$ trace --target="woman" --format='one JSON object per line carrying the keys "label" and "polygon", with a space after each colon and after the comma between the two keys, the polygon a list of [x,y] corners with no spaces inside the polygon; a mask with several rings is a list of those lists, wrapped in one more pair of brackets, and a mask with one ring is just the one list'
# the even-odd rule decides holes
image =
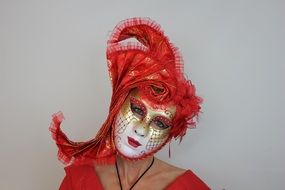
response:
{"label": "woman", "polygon": [[[95,138],[87,142],[71,142],[60,129],[60,125],[63,119],[62,113],[55,114],[50,129],[59,148],[58,157],[63,163],[71,165],[65,168],[66,175],[59,190],[96,189],[104,189],[108,190],[119,189],[181,189],[202,190],[210,189],[199,178],[189,170],[180,169],[155,158],[154,154],[171,141],[172,137],[182,139],[186,132],[187,126],[195,126],[195,120],[200,110],[201,99],[195,93],[195,88],[193,84],[185,79],[182,70],[182,60],[176,48],[172,45],[164,34],[159,25],[149,19],[133,18],[124,21],[117,25],[108,43],[107,52],[108,65],[113,91],[108,118],[102,126]],[[138,42],[123,43],[128,38],[135,38]]]}

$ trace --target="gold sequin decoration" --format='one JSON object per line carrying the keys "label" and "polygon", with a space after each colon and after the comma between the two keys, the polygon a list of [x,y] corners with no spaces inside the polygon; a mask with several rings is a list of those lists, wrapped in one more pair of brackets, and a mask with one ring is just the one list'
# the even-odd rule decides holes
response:
{"label": "gold sequin decoration", "polygon": [[155,129],[151,127],[150,129],[151,137],[146,146],[147,151],[148,150],[151,150],[157,147],[164,142],[166,138],[168,133],[162,130]]}

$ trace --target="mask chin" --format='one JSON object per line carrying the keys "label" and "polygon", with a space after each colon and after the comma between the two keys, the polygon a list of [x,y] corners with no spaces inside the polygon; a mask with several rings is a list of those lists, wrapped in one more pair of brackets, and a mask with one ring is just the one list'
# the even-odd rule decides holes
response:
{"label": "mask chin", "polygon": [[149,149],[145,148],[147,147],[146,144],[148,143],[145,143],[138,147],[133,147],[128,141],[128,136],[132,136],[126,130],[124,134],[122,134],[116,133],[116,130],[114,130],[113,133],[113,139],[117,154],[122,157],[128,160],[140,160],[153,155],[164,147],[167,142],[169,142],[169,136],[165,139],[158,145]]}
{"label": "mask chin", "polygon": [[115,144],[116,149],[117,153],[118,156],[119,154],[119,156],[128,160],[141,160],[153,155],[163,148],[168,141],[168,140],[166,141],[158,147],[155,149],[149,152],[145,152],[145,151],[138,152],[126,149],[121,149],[123,148],[119,147]]}

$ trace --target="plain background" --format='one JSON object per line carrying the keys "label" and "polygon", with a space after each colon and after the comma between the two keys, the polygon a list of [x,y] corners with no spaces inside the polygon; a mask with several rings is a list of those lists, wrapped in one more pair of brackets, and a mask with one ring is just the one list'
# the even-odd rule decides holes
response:
{"label": "plain background", "polygon": [[285,131],[284,124],[285,92],[284,88],[285,56],[285,2],[274,0],[246,0],[234,1],[230,0],[172,1],[168,0],[148,1],[97,1],[91,0],[73,1],[53,0],[49,1],[29,0],[0,0],[0,168],[0,190],[24,189],[29,190],[48,190],[57,189],[64,175],[63,165],[56,159],[57,149],[48,130],[52,113],[62,110],[66,118],[63,124],[63,129],[74,141],[83,141],[94,137],[98,129],[106,118],[111,94],[111,89],[108,76],[105,56],[106,42],[113,28],[119,21],[135,16],[150,17],[158,22],[175,45],[179,47],[184,56],[186,76],[197,86],[197,93],[204,98],[203,111],[197,128],[189,131],[181,144],[172,143],[171,149],[172,157],[168,159],[168,146],[158,154],[160,158],[178,166],[191,169],[215,190],[285,190]]}

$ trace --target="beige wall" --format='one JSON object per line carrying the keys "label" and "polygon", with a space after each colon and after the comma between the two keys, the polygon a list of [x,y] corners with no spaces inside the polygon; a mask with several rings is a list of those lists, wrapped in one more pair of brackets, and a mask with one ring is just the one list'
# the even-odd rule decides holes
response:
{"label": "beige wall", "polygon": [[216,190],[266,190],[270,189],[279,190],[285,189],[285,153],[284,102],[285,40],[285,1],[266,1],[251,0],[231,1],[224,0],[212,1],[99,1],[40,1],[0,0],[0,176],[0,190],[20,189],[31,190],[47,190],[56,189],[64,175],[63,167],[56,159],[56,147],[51,139],[48,129],[52,113],[62,110],[66,118],[63,124],[64,131],[75,140],[86,140],[93,137],[106,117],[111,90],[107,72],[105,56],[106,41],[111,31],[117,22],[123,19],[135,16],[148,16],[160,23],[171,40],[180,48],[185,60],[185,70],[188,76],[197,85],[198,93],[204,97],[203,111],[198,128],[189,132],[180,146],[172,143],[172,158],[168,159],[167,148],[159,153],[159,157],[181,167],[190,168]]}

